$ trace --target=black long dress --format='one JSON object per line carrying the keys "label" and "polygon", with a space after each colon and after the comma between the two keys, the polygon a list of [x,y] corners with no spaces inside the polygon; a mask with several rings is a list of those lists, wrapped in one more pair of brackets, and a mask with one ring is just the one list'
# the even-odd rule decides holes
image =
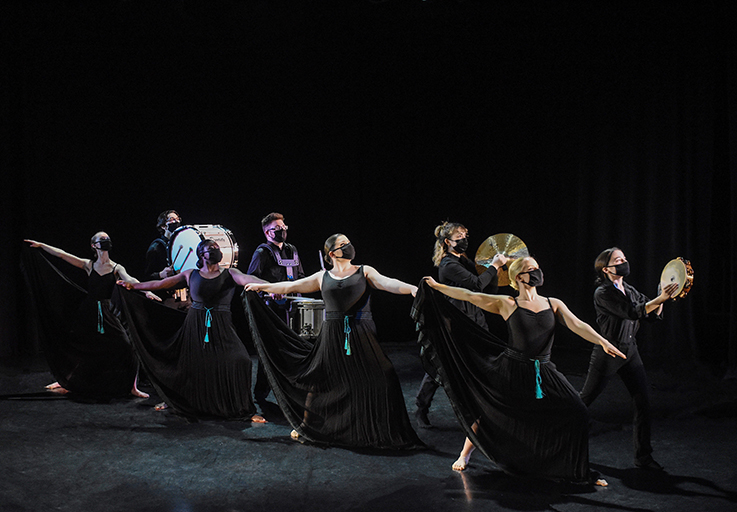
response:
{"label": "black long dress", "polygon": [[147,304],[136,294],[121,288],[114,300],[120,301],[135,348],[153,384],[169,405],[185,415],[236,419],[251,417],[255,412],[251,391],[251,360],[246,348],[236,332],[232,320],[230,306],[237,285],[227,268],[216,278],[204,279],[196,269],[191,272],[189,283],[192,305],[186,314],[157,304]]}
{"label": "black long dress", "polygon": [[362,267],[356,273],[344,279],[334,279],[328,271],[324,273],[321,289],[326,308],[326,319],[317,340],[313,343],[302,339],[292,331],[251,292],[245,295],[244,302],[249,318],[254,341],[279,405],[292,426],[306,440],[317,443],[356,448],[409,449],[423,446],[410,424],[399,381],[392,365],[380,347],[370,309],[370,289]]}
{"label": "black long dress", "polygon": [[137,372],[137,362],[129,339],[119,319],[110,308],[110,300],[116,281],[116,270],[101,276],[93,267],[87,279],[87,291],[81,290],[38,250],[29,249],[22,252],[22,270],[28,286],[45,356],[51,372],[60,385],[74,395],[97,400],[105,400],[116,397],[125,397],[131,393]]}
{"label": "black long dress", "polygon": [[[505,471],[514,474],[538,476],[575,482],[587,482],[589,478],[588,447],[588,412],[577,392],[549,359],[554,336],[555,316],[551,308],[536,313],[518,306],[507,320],[509,344],[503,351],[498,341],[483,331],[475,328],[475,324],[442,298],[440,294],[423,282],[413,308],[413,315],[422,328],[421,342],[428,347],[433,359],[426,362],[435,366],[443,379],[446,390],[457,416],[467,435],[478,449]],[[478,420],[479,425],[477,434],[470,428]]]}

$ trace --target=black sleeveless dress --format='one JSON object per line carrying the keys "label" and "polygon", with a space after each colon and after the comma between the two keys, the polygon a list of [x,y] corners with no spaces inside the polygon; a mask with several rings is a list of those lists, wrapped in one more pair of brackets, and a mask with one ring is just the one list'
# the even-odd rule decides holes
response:
{"label": "black sleeveless dress", "polygon": [[[467,326],[471,321],[446,307],[447,303],[438,292],[423,284],[413,307],[415,318],[422,327],[421,342],[429,347],[434,356],[432,361],[441,376],[454,409],[467,435],[478,449],[505,471],[514,474],[538,476],[583,483],[589,481],[588,442],[588,412],[577,392],[549,359],[554,336],[555,316],[551,308],[536,313],[518,306],[507,320],[509,345],[503,349],[481,331]],[[479,423],[478,433],[474,433],[470,428],[477,419]]]}
{"label": "black sleeveless dress", "polygon": [[27,250],[22,255],[22,270],[30,291],[33,305],[38,317],[35,323],[41,336],[43,350],[52,375],[72,395],[98,400],[129,396],[133,387],[137,371],[137,363],[129,338],[119,319],[111,309],[110,299],[116,284],[116,269],[102,276],[93,268],[87,278],[87,293],[80,289],[61,271],[36,250]]}
{"label": "black sleeveless dress", "polygon": [[362,267],[356,273],[344,279],[334,279],[329,272],[324,272],[321,290],[326,308],[326,317],[317,340],[313,343],[301,339],[265,306],[255,293],[247,293],[244,300],[255,343],[276,398],[287,419],[305,440],[342,447],[400,449],[415,448],[423,446],[411,426],[399,381],[393,366],[380,347],[370,309],[370,290]]}
{"label": "black sleeveless dress", "polygon": [[170,406],[185,415],[236,419],[249,418],[256,412],[251,393],[251,360],[246,348],[236,332],[232,320],[230,306],[237,285],[226,268],[218,277],[210,279],[203,278],[197,269],[191,272],[189,284],[192,305],[186,314],[161,305],[142,302],[140,295],[123,290],[118,294],[136,350],[154,386]]}

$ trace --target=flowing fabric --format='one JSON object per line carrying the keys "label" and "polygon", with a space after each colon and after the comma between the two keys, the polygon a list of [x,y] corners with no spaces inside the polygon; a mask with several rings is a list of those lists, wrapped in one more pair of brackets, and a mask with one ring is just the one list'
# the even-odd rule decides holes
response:
{"label": "flowing fabric", "polygon": [[119,304],[137,352],[152,382],[159,393],[171,407],[186,415],[200,417],[211,417],[237,419],[250,417],[256,412],[251,393],[251,361],[247,349],[233,326],[230,305],[237,285],[227,269],[215,278],[206,280],[195,269],[191,274],[189,283],[192,305],[186,313],[149,301],[137,294],[118,287],[113,296],[114,303]]}
{"label": "flowing fabric", "polygon": [[51,372],[60,385],[74,395],[99,400],[128,396],[133,388],[137,370],[137,362],[129,339],[119,319],[111,308],[110,299],[116,280],[115,271],[101,276],[93,269],[87,279],[87,291],[78,286],[37,249],[25,248],[21,256],[21,269],[30,293],[31,303],[30,310],[37,328],[42,348]]}
{"label": "flowing fabric", "polygon": [[[587,482],[589,478],[588,451],[588,413],[577,392],[549,359],[556,319],[550,308],[536,313],[518,307],[508,319],[509,346],[505,347],[500,340],[479,327],[428,285],[422,282],[413,306],[412,315],[418,324],[419,340],[423,348],[423,362],[436,370],[466,435],[480,451],[505,471],[514,474],[538,476],[575,482]],[[478,431],[474,433],[471,426],[478,421]]]}
{"label": "flowing fabric", "polygon": [[324,275],[321,288],[326,307],[326,319],[315,343],[304,340],[291,330],[268,308],[254,292],[244,293],[244,304],[249,318],[253,339],[279,405],[292,426],[304,439],[315,443],[354,448],[409,449],[423,446],[410,423],[398,378],[391,363],[379,345],[370,308],[370,290],[362,267],[354,274],[342,280],[333,279],[327,271]]}

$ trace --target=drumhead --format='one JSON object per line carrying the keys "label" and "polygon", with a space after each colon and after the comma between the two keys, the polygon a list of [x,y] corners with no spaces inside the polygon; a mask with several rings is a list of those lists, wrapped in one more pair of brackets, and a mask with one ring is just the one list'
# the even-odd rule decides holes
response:
{"label": "drumhead", "polygon": [[230,230],[219,225],[187,225],[179,228],[173,233],[169,245],[169,260],[176,273],[191,269],[196,269],[197,258],[196,251],[197,246],[202,240],[211,239],[218,243],[223,254],[223,258],[220,264],[220,268],[233,268],[237,266],[239,250],[235,238]]}

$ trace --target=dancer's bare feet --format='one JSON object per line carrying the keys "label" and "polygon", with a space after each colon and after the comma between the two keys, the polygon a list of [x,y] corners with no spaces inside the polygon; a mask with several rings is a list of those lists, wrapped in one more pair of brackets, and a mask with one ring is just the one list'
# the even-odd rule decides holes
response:
{"label": "dancer's bare feet", "polygon": [[470,457],[470,454],[469,454],[465,456],[462,455],[453,463],[452,468],[453,470],[458,471],[463,471],[467,468]]}
{"label": "dancer's bare feet", "polygon": [[251,422],[256,423],[267,423],[267,421],[263,416],[257,415],[253,415],[251,418]]}
{"label": "dancer's bare feet", "polygon": [[290,434],[290,437],[295,440],[296,440],[300,437],[299,433],[295,430],[292,430]]}
{"label": "dancer's bare feet", "polygon": [[156,411],[163,411],[169,408],[168,404],[166,402],[162,402],[158,404],[154,407],[155,412]]}
{"label": "dancer's bare feet", "polygon": [[597,479],[594,483],[595,486],[607,487],[608,486],[608,482],[605,479],[601,478],[599,479]]}
{"label": "dancer's bare feet", "polygon": [[149,394],[146,393],[141,391],[135,387],[134,386],[131,390],[131,394],[136,397],[141,398],[149,398]]}
{"label": "dancer's bare feet", "polygon": [[46,390],[59,394],[65,394],[69,392],[69,391],[61,386],[57,381],[53,383],[46,386],[45,387]]}

